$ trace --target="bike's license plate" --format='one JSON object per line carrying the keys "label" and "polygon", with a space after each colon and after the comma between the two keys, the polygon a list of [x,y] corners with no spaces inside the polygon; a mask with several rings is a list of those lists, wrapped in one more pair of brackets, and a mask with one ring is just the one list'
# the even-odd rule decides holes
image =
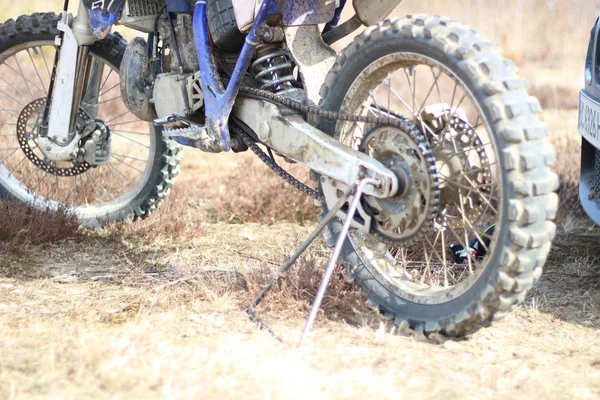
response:
{"label": "bike's license plate", "polygon": [[600,104],[589,97],[583,92],[580,92],[579,115],[578,130],[587,141],[600,150]]}

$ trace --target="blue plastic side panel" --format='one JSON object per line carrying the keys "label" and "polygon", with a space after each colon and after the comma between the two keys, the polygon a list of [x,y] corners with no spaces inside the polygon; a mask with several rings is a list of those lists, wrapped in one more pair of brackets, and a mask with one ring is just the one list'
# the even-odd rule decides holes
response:
{"label": "blue plastic side panel", "polygon": [[339,6],[335,11],[333,19],[329,22],[330,27],[331,26],[336,26],[338,25],[341,18],[341,16],[347,0],[341,0]]}
{"label": "blue plastic side panel", "polygon": [[96,36],[100,36],[106,32],[116,22],[126,0],[84,0],[84,4],[89,21],[92,33]]}
{"label": "blue plastic side panel", "polygon": [[190,13],[193,11],[192,2],[189,0],[166,0],[167,10],[168,12],[173,13]]}
{"label": "blue plastic side panel", "polygon": [[289,26],[300,25],[312,25],[326,23],[330,22],[334,18],[336,9],[335,4],[335,0],[284,0],[283,15],[283,25]]}

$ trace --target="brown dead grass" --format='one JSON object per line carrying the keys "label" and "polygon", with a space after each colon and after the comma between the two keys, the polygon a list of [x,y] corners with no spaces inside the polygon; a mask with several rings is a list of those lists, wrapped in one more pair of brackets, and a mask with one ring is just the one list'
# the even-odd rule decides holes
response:
{"label": "brown dead grass", "polygon": [[[214,203],[219,219],[228,222],[254,222],[271,224],[277,221],[286,220],[302,222],[315,220],[318,210],[313,204],[313,200],[308,196],[300,192],[264,166],[258,167],[249,160],[244,160],[222,183]],[[311,185],[307,169],[298,165],[287,164],[286,168],[293,175],[306,184]]]}
{"label": "brown dead grass", "polygon": [[16,253],[22,250],[24,246],[56,243],[68,239],[82,238],[86,235],[81,231],[76,217],[64,208],[54,209],[39,209],[13,202],[0,203],[0,252]]}
{"label": "brown dead grass", "polygon": [[567,87],[556,83],[552,84],[546,82],[532,85],[529,89],[529,94],[538,98],[543,109],[547,109],[568,110],[577,109],[579,104],[579,95],[578,97],[579,90],[576,88]]}
{"label": "brown dead grass", "polygon": [[[117,397],[150,398],[262,399],[327,398],[453,398],[570,398],[593,399],[599,395],[600,331],[592,324],[583,324],[585,316],[577,315],[570,320],[556,314],[567,309],[563,304],[544,302],[543,293],[535,292],[527,307],[518,309],[501,321],[460,342],[399,332],[389,321],[373,318],[374,313],[363,308],[353,310],[351,322],[346,311],[336,317],[331,297],[326,297],[326,308],[319,318],[307,346],[295,349],[306,314],[306,295],[288,289],[299,283],[295,278],[275,290],[258,311],[284,340],[281,345],[249,322],[243,309],[255,286],[260,286],[274,266],[264,265],[265,261],[232,255],[229,259],[221,258],[221,262],[247,266],[248,270],[264,269],[264,273],[247,278],[244,271],[211,268],[184,271],[186,275],[171,281],[130,275],[130,280],[119,284],[109,281],[20,280],[0,278],[0,325],[0,345],[4,351],[0,363],[0,396],[4,398],[113,398]],[[575,290],[561,286],[564,301]],[[310,278],[301,288],[313,291],[314,287]],[[279,237],[286,233],[284,226],[276,226]],[[306,268],[319,264],[304,260]],[[46,259],[51,259],[51,249],[46,249]],[[336,288],[331,286],[329,294],[336,294]],[[543,291],[552,293],[552,286]],[[319,246],[314,254],[321,255]]]}
{"label": "brown dead grass", "polygon": [[148,245],[178,241],[182,242],[204,234],[203,223],[206,215],[193,203],[201,200],[205,192],[203,184],[196,185],[176,185],[156,211],[146,218],[137,220],[112,224],[107,229],[108,236],[117,240],[134,240],[140,242],[144,242]]}
{"label": "brown dead grass", "polygon": [[[204,234],[204,225],[212,222],[273,224],[280,221],[289,221],[302,223],[315,221],[318,210],[313,204],[312,199],[300,192],[264,166],[247,157],[235,166],[226,176],[217,182],[193,180],[177,183],[162,205],[147,218],[129,222],[113,224],[108,229],[108,235],[118,240],[134,240],[150,243],[183,242]],[[307,169],[297,165],[287,165],[287,169],[304,183],[311,184]]]}
{"label": "brown dead grass", "polygon": [[[600,396],[600,313],[600,298],[597,286],[597,237],[582,240],[573,231],[557,240],[542,279],[524,306],[510,313],[506,318],[460,342],[400,331],[365,305],[364,298],[336,272],[308,345],[300,349],[294,349],[330,249],[320,241],[259,307],[257,312],[286,343],[280,344],[250,323],[244,308],[311,227],[287,222],[229,224],[213,221],[214,205],[204,186],[215,181],[194,184],[183,179],[163,209],[178,213],[187,210],[201,222],[202,234],[176,237],[159,230],[154,240],[140,240],[133,223],[127,227],[133,230],[120,241],[94,233],[82,243],[64,242],[59,246],[36,249],[29,258],[12,258],[12,265],[28,263],[51,278],[23,281],[17,276],[0,278],[0,322],[0,331],[0,398],[113,398],[117,397],[148,398],[366,398],[562,398],[594,399]],[[576,115],[573,111],[544,112],[543,119],[550,124],[562,180],[571,183],[560,196],[564,201],[574,194],[574,184],[578,181]],[[147,236],[152,239],[155,225],[149,225]],[[170,215],[157,214],[157,225]]]}

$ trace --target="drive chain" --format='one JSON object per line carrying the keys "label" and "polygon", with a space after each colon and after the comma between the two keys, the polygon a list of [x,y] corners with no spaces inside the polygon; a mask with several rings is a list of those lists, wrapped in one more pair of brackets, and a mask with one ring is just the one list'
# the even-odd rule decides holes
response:
{"label": "drive chain", "polygon": [[[435,159],[425,136],[408,120],[398,116],[390,117],[382,117],[346,114],[338,112],[325,110],[318,107],[306,105],[275,94],[271,92],[243,85],[240,89],[240,94],[281,105],[303,113],[336,120],[382,125],[387,125],[398,128],[408,135],[415,144],[419,147],[427,165],[427,170],[433,175],[432,180],[434,185],[431,189],[431,206],[428,213],[429,225],[433,224],[434,219],[439,211],[439,196],[440,192]],[[268,155],[258,146],[253,138],[241,129],[237,127],[233,127],[234,132],[240,135],[245,144],[272,170],[297,189],[323,203],[326,201],[319,191],[312,189],[292,176],[276,163],[274,159]],[[394,244],[394,241],[386,237],[380,237],[389,244]]]}

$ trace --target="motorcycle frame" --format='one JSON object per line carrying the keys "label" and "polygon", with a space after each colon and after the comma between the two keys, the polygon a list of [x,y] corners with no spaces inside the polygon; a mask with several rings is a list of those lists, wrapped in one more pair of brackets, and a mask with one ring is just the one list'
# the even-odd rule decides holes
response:
{"label": "motorcycle frame", "polygon": [[[278,12],[278,0],[263,0],[251,28],[246,37],[244,44],[226,88],[224,88],[217,70],[211,45],[206,10],[206,0],[198,0],[195,5],[193,21],[194,40],[200,68],[202,89],[204,94],[205,119],[206,129],[220,135],[226,152],[230,149],[229,118],[236,100],[242,81],[256,49],[266,32],[263,28],[268,17]],[[327,136],[303,120],[291,123],[281,116],[277,110],[268,109],[264,112],[265,108],[258,105],[248,103],[248,108],[257,107],[250,115],[259,116],[262,122],[269,126],[269,122],[275,126],[279,126],[278,132],[283,134],[266,134],[262,142],[275,150],[283,149],[286,155],[293,148],[303,148],[302,144],[306,144],[308,148],[312,148],[315,152],[300,152],[290,157],[301,162],[315,157],[319,148],[327,150],[316,158],[325,159],[332,156],[340,161],[349,155],[355,162],[347,163],[345,168],[337,168],[334,176],[344,178],[343,182],[352,182],[361,175],[378,177],[381,184],[377,187],[370,185],[365,189],[365,193],[381,197],[387,197],[394,194],[398,189],[399,183],[397,177],[381,164],[363,154],[348,148],[336,152],[340,147],[339,143]],[[295,138],[296,146],[290,146],[289,141],[276,139],[283,139],[288,128],[292,132],[304,134]],[[249,122],[254,119],[249,116],[244,119],[257,131],[257,124]],[[294,11],[289,8],[287,18],[293,18]],[[331,170],[322,170],[317,172],[327,172],[331,174]]]}
{"label": "motorcycle frame", "polygon": [[194,41],[202,78],[201,83],[204,96],[204,100],[206,123],[206,128],[211,135],[220,134],[222,141],[222,148],[225,152],[231,149],[228,120],[243,79],[256,49],[264,35],[263,26],[269,16],[277,12],[277,0],[264,0],[261,4],[250,30],[247,35],[233,72],[226,88],[224,88],[217,70],[211,46],[206,9],[206,0],[198,0],[194,8],[193,25]]}
{"label": "motorcycle frame", "polygon": [[[285,39],[292,44],[300,40],[310,42],[320,56],[316,58],[312,52],[290,46],[290,51],[297,60],[301,74],[306,69],[306,83],[313,82],[307,88],[307,98],[316,104],[313,87],[325,78],[335,58],[335,53],[323,42],[317,24],[335,20],[337,11],[332,0],[306,0],[283,2],[276,0],[263,0],[260,4],[226,87],[224,87],[217,69],[208,25],[206,0],[197,0],[193,9],[193,35],[202,79],[201,84],[204,97],[205,130],[214,141],[208,151],[217,152],[231,150],[229,119],[237,99],[242,82],[258,45],[264,41],[268,42],[272,33],[265,23],[270,16],[283,12],[283,20],[291,21],[293,26],[284,26]],[[395,174],[378,161],[340,143],[301,118],[291,123],[277,111],[258,105],[264,122],[280,129],[265,129],[270,132],[262,142],[279,154],[295,154],[290,158],[321,174],[350,186],[364,178],[372,178],[380,184],[365,187],[365,193],[380,198],[390,197],[396,193],[401,183]],[[98,25],[92,14],[98,10],[85,8],[84,0],[80,0],[78,15],[71,20],[65,6],[59,28],[63,33],[58,59],[57,82],[63,82],[67,76],[69,82],[56,88],[49,97],[60,97],[63,103],[73,104],[74,99],[81,99],[85,90],[85,80],[76,80],[77,76],[90,76],[81,69],[83,62],[70,64],[69,60],[102,37],[96,36],[92,32],[101,31],[103,35],[108,34],[110,27]],[[62,113],[60,119],[52,118],[56,102],[51,102],[49,128],[56,127],[61,129],[52,129],[53,139],[64,142],[69,131],[69,120],[75,116]],[[55,154],[53,159],[70,158],[72,145],[64,146],[53,143],[51,138],[44,138],[47,152]],[[177,8],[173,12],[190,12],[191,9],[180,10],[181,0],[166,0],[166,9]],[[74,49],[66,58],[62,53],[63,48]],[[258,127],[253,118],[247,117],[253,129]],[[308,19],[305,14],[307,10],[316,10]],[[310,150],[298,153],[293,151],[304,147]],[[120,12],[125,4],[124,0],[115,12]],[[322,66],[316,70],[310,69],[313,65]],[[354,0],[353,4],[358,13],[356,5],[359,0]],[[71,89],[79,81],[84,83]],[[68,70],[69,76],[60,72]],[[341,166],[331,169],[331,164]],[[87,56],[76,59],[87,60]],[[381,2],[388,5],[393,2]]]}

